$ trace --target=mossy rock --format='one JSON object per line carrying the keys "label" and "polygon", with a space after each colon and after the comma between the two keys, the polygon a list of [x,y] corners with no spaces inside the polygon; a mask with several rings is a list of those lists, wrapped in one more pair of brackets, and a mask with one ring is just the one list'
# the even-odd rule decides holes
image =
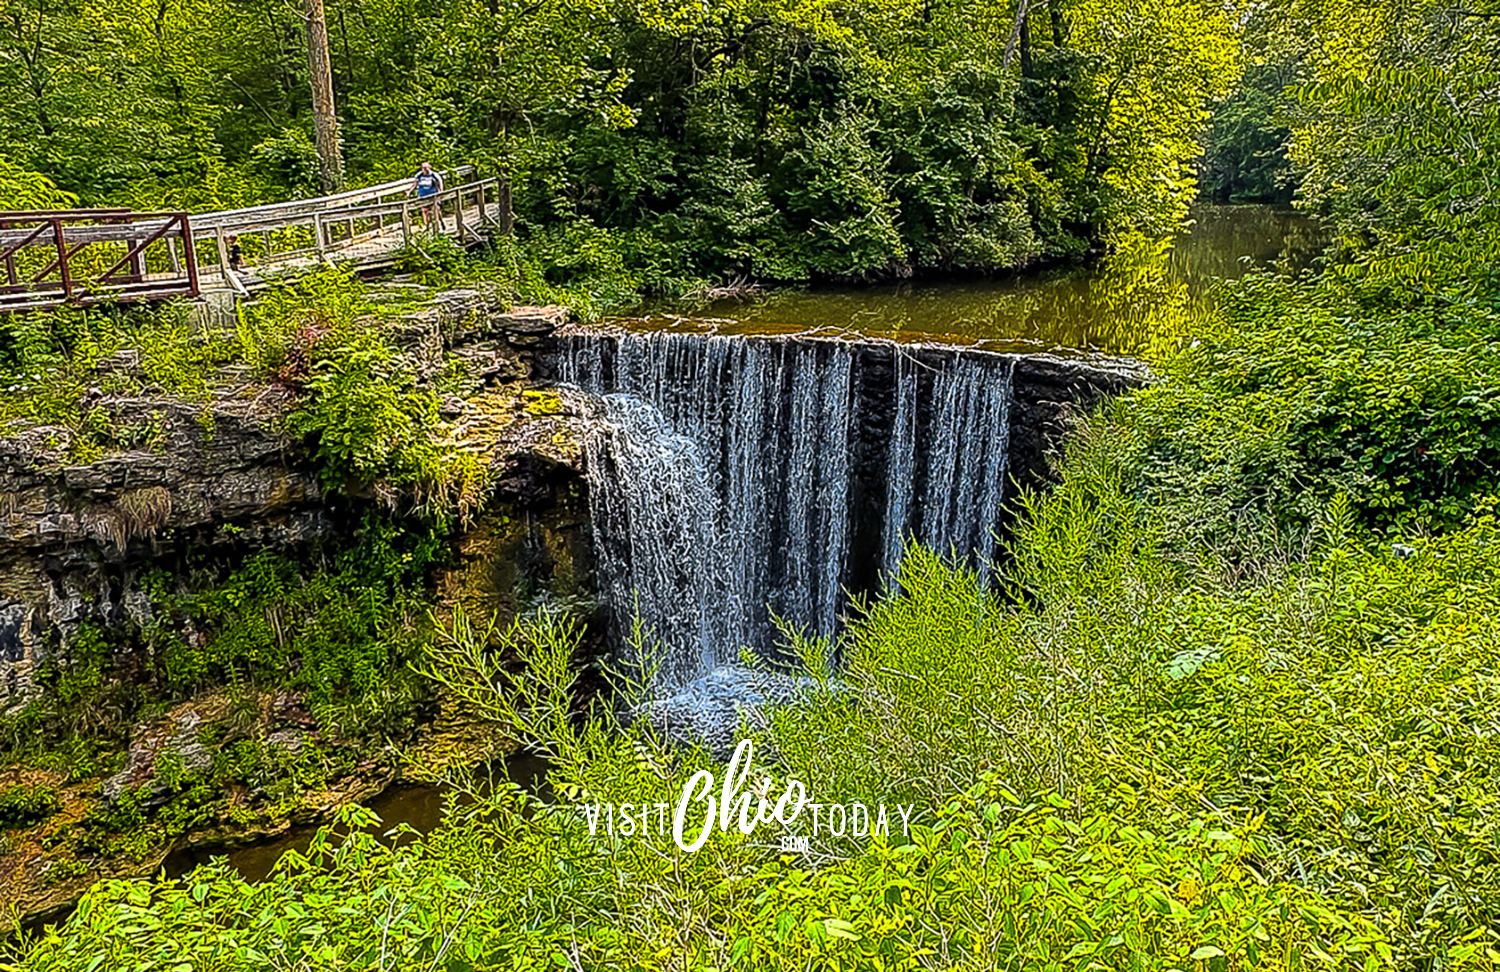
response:
{"label": "mossy rock", "polygon": [[527,390],[523,392],[524,400],[524,407],[527,413],[536,416],[547,416],[563,414],[565,410],[561,397],[557,392],[549,390]]}

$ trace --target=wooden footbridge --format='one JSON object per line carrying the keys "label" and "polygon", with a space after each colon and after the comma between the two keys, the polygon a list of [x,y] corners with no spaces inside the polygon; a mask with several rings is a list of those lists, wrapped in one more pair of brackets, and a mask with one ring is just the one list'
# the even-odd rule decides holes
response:
{"label": "wooden footbridge", "polygon": [[413,181],[406,179],[328,196],[212,213],[161,212],[143,213],[120,209],[40,211],[0,211],[0,313],[106,303],[130,303],[198,296],[216,290],[246,296],[283,275],[321,263],[335,263],[363,270],[392,266],[401,250],[422,234],[447,235],[466,245],[484,240],[507,220],[498,179],[477,179],[471,166],[444,173],[445,189],[436,198],[418,199],[407,194]]}

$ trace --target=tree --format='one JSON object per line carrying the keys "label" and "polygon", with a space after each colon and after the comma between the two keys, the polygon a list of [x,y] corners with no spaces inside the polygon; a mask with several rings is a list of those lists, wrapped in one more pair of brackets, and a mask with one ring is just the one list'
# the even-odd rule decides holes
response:
{"label": "tree", "polygon": [[76,202],[76,197],[61,191],[46,177],[38,173],[26,170],[5,157],[0,155],[0,210],[30,210],[67,208]]}
{"label": "tree", "polygon": [[313,105],[313,121],[318,158],[321,188],[326,193],[336,192],[343,188],[344,168],[334,96],[326,19],[323,0],[304,0],[305,7],[308,61]]}
{"label": "tree", "polygon": [[1495,171],[1500,153],[1500,6],[1492,0],[1460,8],[1431,0],[1415,4],[1382,0],[1372,4],[1337,1],[1293,8],[1292,15],[1326,29],[1310,31],[1310,78],[1300,87],[1290,155],[1303,172],[1303,201],[1337,225],[1339,246],[1354,259],[1353,271],[1428,288],[1442,280],[1471,276],[1474,264],[1500,265],[1500,180]]}

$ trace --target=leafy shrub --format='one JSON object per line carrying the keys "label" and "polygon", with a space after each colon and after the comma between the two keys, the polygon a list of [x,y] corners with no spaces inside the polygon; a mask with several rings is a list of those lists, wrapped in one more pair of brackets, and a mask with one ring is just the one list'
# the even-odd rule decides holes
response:
{"label": "leafy shrub", "polygon": [[49,787],[22,784],[8,787],[0,791],[0,828],[20,828],[29,826],[55,814],[61,807],[61,801],[57,792]]}
{"label": "leafy shrub", "polygon": [[[172,591],[161,585],[154,599],[154,618],[140,636],[151,646],[159,692],[173,699],[218,684],[237,684],[242,677],[256,685],[292,688],[304,692],[320,718],[350,733],[373,731],[398,736],[410,727],[428,692],[405,668],[416,657],[425,632],[416,609],[428,569],[443,552],[441,531],[396,531],[371,513],[356,530],[356,541],[342,550],[323,551],[306,565],[266,550],[250,557],[223,582],[202,590]],[[186,621],[209,636],[194,644],[183,635]]]}
{"label": "leafy shrub", "polygon": [[1332,283],[1300,284],[1269,277],[1253,277],[1226,292],[1224,319],[1163,367],[1169,380],[1121,402],[1114,419],[1134,449],[1129,463],[1140,468],[1137,491],[1183,514],[1175,529],[1195,539],[1212,540],[1206,533],[1256,521],[1303,529],[1334,494],[1345,492],[1366,522],[1380,528],[1432,530],[1455,525],[1484,497],[1500,492],[1500,389],[1495,388],[1500,311],[1479,302],[1439,297],[1415,302],[1366,297]]}
{"label": "leafy shrub", "polygon": [[[576,805],[543,806],[511,784],[478,790],[466,810],[451,805],[446,824],[431,836],[393,846],[357,830],[338,842],[325,829],[305,855],[288,854],[268,881],[249,885],[221,863],[200,869],[181,882],[104,882],[94,888],[66,925],[23,948],[17,969],[64,969],[101,955],[114,964],[190,964],[200,968],[296,964],[311,969],[442,967],[446,958],[468,969],[541,969],[553,967],[919,969],[923,967],[1165,969],[1210,962],[1212,968],[1330,969],[1389,961],[1390,950],[1375,927],[1306,889],[1263,880],[1256,869],[1267,848],[1252,825],[1224,824],[1202,811],[1168,813],[1146,827],[1131,818],[1153,800],[1119,786],[1115,811],[1082,812],[1055,794],[1025,800],[990,776],[932,806],[904,838],[876,838],[816,863],[774,853],[736,831],[717,832],[692,855],[602,833],[592,837]],[[459,621],[432,660],[435,674],[552,755],[555,784],[588,800],[667,801],[704,762],[701,753],[671,753],[635,728],[570,717],[576,626],[545,615],[502,632],[505,649],[520,652],[529,672],[505,689],[486,679],[497,673],[494,631]],[[350,808],[342,826],[364,829],[376,823],[369,811]],[[150,937],[133,933],[142,921],[153,925]]]}
{"label": "leafy shrub", "polygon": [[1489,943],[1500,895],[1500,834],[1495,825],[1500,788],[1484,768],[1500,757],[1492,701],[1500,686],[1500,532],[1487,512],[1447,537],[1415,541],[1398,551],[1371,545],[1347,499],[1331,502],[1296,548],[1242,545],[1229,552],[1194,545],[1189,559],[1173,530],[1181,511],[1143,503],[1127,491],[1135,480],[1120,436],[1096,432],[1079,440],[1054,495],[1029,499],[1004,576],[1010,595],[1003,599],[931,555],[915,550],[903,566],[900,591],[869,606],[842,649],[849,692],[779,718],[775,737],[791,772],[828,800],[916,800],[992,772],[1017,792],[1054,791],[1085,813],[1107,813],[1151,829],[1187,808],[1204,808],[1227,830],[1237,821],[1256,820],[1263,843],[1259,874],[1317,891],[1378,922],[1400,967],[1423,968],[1448,960],[1455,941]]}
{"label": "leafy shrub", "polygon": [[76,196],[58,189],[52,181],[44,175],[24,168],[4,156],[0,156],[0,199],[4,199],[6,208],[16,210],[66,209],[78,202]]}

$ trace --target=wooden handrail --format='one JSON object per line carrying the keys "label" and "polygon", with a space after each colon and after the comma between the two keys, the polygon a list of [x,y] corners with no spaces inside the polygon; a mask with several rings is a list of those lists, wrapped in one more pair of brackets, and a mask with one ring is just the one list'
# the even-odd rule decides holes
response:
{"label": "wooden handrail", "polygon": [[[68,236],[70,240],[86,243],[119,241],[124,242],[134,242],[151,237],[165,226],[169,226],[180,217],[176,214],[164,216],[160,214],[150,214],[153,220],[160,218],[160,222],[139,221],[128,224],[106,224],[72,225],[68,227]],[[0,248],[21,241],[21,245],[34,238],[33,233],[24,229],[0,231]],[[38,230],[44,229],[55,221],[50,220],[39,223]],[[66,217],[55,222],[70,222]]]}
{"label": "wooden handrail", "polygon": [[125,215],[134,215],[134,211],[127,208],[101,208],[97,209],[67,210],[41,210],[3,211],[3,222],[31,222],[37,220],[48,220],[56,218],[71,219],[104,218]]}
{"label": "wooden handrail", "polygon": [[130,241],[135,244],[128,250],[126,255],[121,258],[97,278],[101,282],[107,282],[125,263],[137,260],[151,243],[163,238],[169,229],[176,227],[180,235],[186,232],[187,218],[186,214],[180,214],[172,220],[167,221],[153,233],[140,242]]}
{"label": "wooden handrail", "polygon": [[[198,244],[217,250],[217,272],[242,295],[247,291],[230,266],[230,236],[262,237],[262,245],[245,247],[254,258],[252,275],[318,261],[347,260],[361,266],[389,264],[393,251],[413,238],[412,215],[438,208],[437,232],[456,232],[460,239],[481,239],[480,227],[496,222],[487,205],[488,190],[502,185],[496,177],[459,182],[476,171],[466,164],[445,172],[449,185],[434,196],[411,198],[413,180],[402,179],[334,195],[195,215],[178,212],[137,213],[126,209],[0,211],[0,313],[73,303],[86,304],[109,300],[153,300],[200,294]],[[103,273],[88,269],[89,279],[80,277],[75,258],[92,244],[106,244]],[[158,245],[168,249],[164,259],[147,253]],[[19,261],[16,256],[24,250],[30,259]]]}
{"label": "wooden handrail", "polygon": [[[0,312],[43,308],[66,303],[89,304],[112,300],[157,300],[177,296],[195,296],[199,293],[191,229],[187,213],[136,213],[121,209],[0,212],[0,226],[20,226],[0,232],[0,260],[5,264],[7,284],[0,286]],[[174,257],[172,273],[147,273],[148,249],[157,243],[175,247],[178,240],[187,248],[188,272],[184,278]],[[107,252],[108,268],[101,274],[74,265],[81,252],[93,244],[124,245],[124,256]],[[26,266],[24,281],[18,272],[17,253],[33,254],[40,250],[40,258]]]}
{"label": "wooden handrail", "polygon": [[[323,241],[320,227],[396,214],[423,206],[438,205],[474,195],[486,187],[498,185],[499,179],[492,177],[447,188],[433,198],[409,198],[403,188],[399,194],[381,201],[337,208],[311,206],[289,213],[285,207],[278,212],[261,211],[249,214],[253,218],[205,225],[201,217],[192,217],[194,228],[202,233],[219,238],[235,235],[247,236],[300,227],[313,229]],[[287,251],[288,255],[321,249],[314,246]]]}
{"label": "wooden handrail", "polygon": [[[412,177],[333,195],[268,204],[239,209],[199,214],[192,216],[195,225],[201,229],[214,229],[221,225],[237,222],[263,214],[270,216],[277,213],[310,213],[337,208],[340,203],[355,202],[376,198],[393,192],[405,192],[413,183]],[[447,173],[438,173],[446,178],[461,178],[472,174],[476,169],[471,165],[456,166]]]}

